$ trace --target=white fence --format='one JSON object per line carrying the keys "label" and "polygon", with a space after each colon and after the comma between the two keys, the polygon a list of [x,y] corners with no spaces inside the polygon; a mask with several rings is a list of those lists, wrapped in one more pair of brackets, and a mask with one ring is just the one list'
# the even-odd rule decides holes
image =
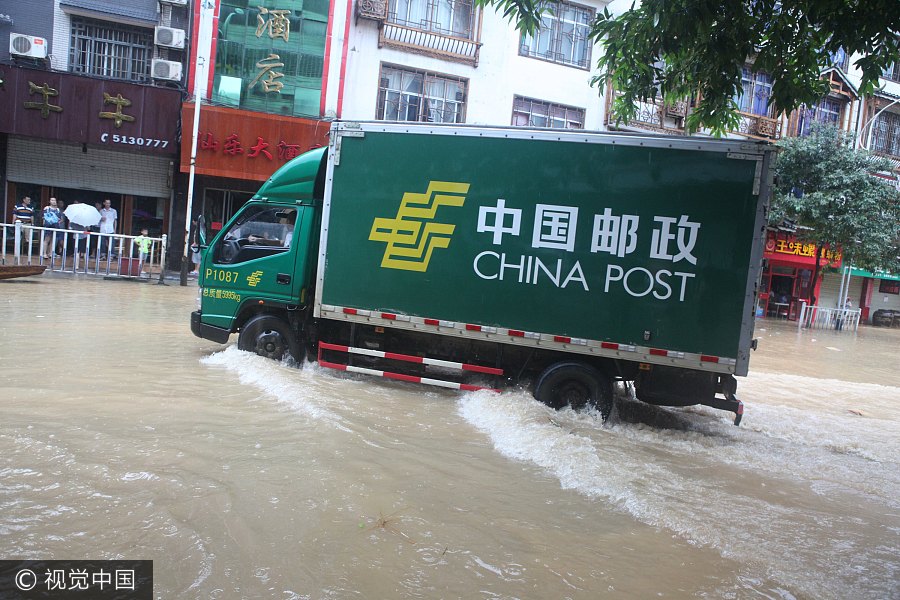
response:
{"label": "white fence", "polygon": [[856,331],[859,325],[861,309],[828,308],[807,304],[803,301],[798,321],[798,328],[817,329],[832,329],[838,331]]}
{"label": "white fence", "polygon": [[46,265],[50,271],[136,278],[164,275],[167,237],[149,238],[151,242],[150,250],[145,260],[141,261],[140,249],[135,242],[136,236],[90,232],[23,225],[22,223],[2,225],[2,250],[0,265]]}

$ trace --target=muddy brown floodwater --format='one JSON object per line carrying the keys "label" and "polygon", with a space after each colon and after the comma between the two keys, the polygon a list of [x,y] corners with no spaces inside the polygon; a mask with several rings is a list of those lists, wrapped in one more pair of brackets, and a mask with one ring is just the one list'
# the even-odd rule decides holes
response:
{"label": "muddy brown floodwater", "polygon": [[645,410],[624,399],[607,425],[594,413],[552,412],[521,391],[460,394],[381,380],[339,375],[310,364],[299,370],[195,338],[188,328],[197,288],[108,281],[47,273],[40,277],[0,282],[0,557],[25,559],[152,559],[158,598],[836,598],[899,598],[900,576],[900,331],[864,328],[857,333],[800,332],[790,323],[759,321],[750,377],[738,383],[746,411],[742,427],[732,427],[728,414],[705,408]]}

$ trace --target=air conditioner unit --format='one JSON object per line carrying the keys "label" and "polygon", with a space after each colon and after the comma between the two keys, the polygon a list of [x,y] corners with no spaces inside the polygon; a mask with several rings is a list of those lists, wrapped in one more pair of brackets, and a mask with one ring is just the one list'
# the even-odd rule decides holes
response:
{"label": "air conditioner unit", "polygon": [[156,79],[176,81],[180,81],[182,77],[182,64],[178,62],[158,59],[153,59],[151,66],[152,77]]}
{"label": "air conditioner unit", "polygon": [[48,47],[46,39],[39,37],[14,33],[10,33],[9,53],[14,56],[18,56],[34,58],[46,58],[48,54]]}
{"label": "air conditioner unit", "polygon": [[166,4],[181,6],[187,6],[187,0],[160,0],[161,3]]}
{"label": "air conditioner unit", "polygon": [[159,26],[155,28],[154,40],[156,45],[169,48],[183,49],[185,45],[185,30]]}

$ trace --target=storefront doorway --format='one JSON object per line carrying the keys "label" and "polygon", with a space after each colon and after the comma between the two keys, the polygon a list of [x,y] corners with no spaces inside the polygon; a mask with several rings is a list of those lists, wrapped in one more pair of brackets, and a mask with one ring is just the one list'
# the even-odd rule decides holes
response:
{"label": "storefront doorway", "polygon": [[803,301],[809,302],[810,291],[809,287],[812,273],[810,269],[798,268],[781,265],[768,265],[763,272],[759,306],[757,315],[771,318],[796,319]]}

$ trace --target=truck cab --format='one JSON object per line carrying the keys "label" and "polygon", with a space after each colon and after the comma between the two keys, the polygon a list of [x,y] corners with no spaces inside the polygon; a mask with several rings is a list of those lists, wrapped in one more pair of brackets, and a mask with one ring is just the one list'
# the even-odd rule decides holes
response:
{"label": "truck cab", "polygon": [[192,331],[199,337],[222,343],[227,341],[231,333],[243,332],[239,344],[245,349],[271,354],[289,349],[297,360],[302,350],[290,341],[295,335],[283,331],[283,341],[271,327],[274,323],[257,318],[277,312],[283,314],[285,324],[300,324],[300,314],[310,303],[318,240],[322,194],[324,186],[325,148],[317,148],[299,157],[275,173],[209,243],[201,261],[199,280],[199,309],[191,317]]}

